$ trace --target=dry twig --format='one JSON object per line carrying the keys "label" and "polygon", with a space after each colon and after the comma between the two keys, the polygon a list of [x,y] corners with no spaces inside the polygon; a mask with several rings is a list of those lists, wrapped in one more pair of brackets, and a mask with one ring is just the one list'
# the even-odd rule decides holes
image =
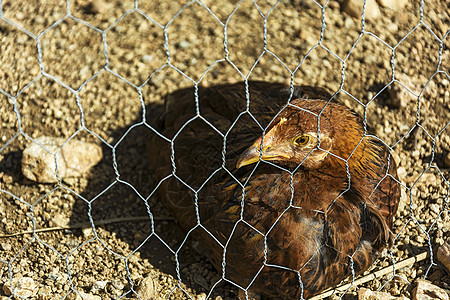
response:
{"label": "dry twig", "polygon": [[[73,224],[68,225],[60,226],[45,228],[24,231],[11,234],[0,235],[0,238],[6,238],[13,237],[26,234],[30,234],[44,232],[72,229],[87,228],[92,227],[91,223],[79,223]],[[139,216],[137,217],[131,217],[117,218],[95,221],[94,224],[95,226],[115,223],[124,222],[133,222],[144,221],[149,220],[149,216]],[[171,217],[167,216],[162,216],[158,217],[153,217],[154,220],[163,221],[170,221],[175,220]]]}
{"label": "dry twig", "polygon": [[[326,298],[337,292],[343,292],[347,291],[350,287],[355,286],[355,287],[369,281],[373,280],[389,273],[392,273],[394,269],[394,265],[391,265],[380,270],[369,274],[354,281],[350,283],[342,285],[333,289],[324,292],[314,297],[310,298],[310,300],[317,300]],[[395,264],[395,269],[397,270],[413,264],[420,261],[424,260],[427,256],[428,252],[424,252],[407,259],[406,259]]]}

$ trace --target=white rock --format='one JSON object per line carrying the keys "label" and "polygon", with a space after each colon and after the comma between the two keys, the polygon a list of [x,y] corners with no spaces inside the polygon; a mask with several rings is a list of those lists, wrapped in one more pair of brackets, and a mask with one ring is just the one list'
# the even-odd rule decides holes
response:
{"label": "white rock", "polygon": [[[362,0],[345,0],[343,4],[343,8],[346,13],[355,18],[359,18],[362,14],[364,1]],[[366,4],[366,8],[365,15],[366,20],[374,20],[380,17],[381,13],[379,8],[378,5],[375,0],[367,0]]]}
{"label": "white rock", "polygon": [[69,224],[70,220],[68,217],[59,213],[56,213],[52,219],[52,222],[57,226],[67,226]]}
{"label": "white rock", "polygon": [[93,231],[92,227],[87,227],[82,229],[82,233],[85,238],[92,238],[93,236]]}
{"label": "white rock", "polygon": [[438,249],[437,253],[437,257],[438,261],[442,263],[445,267],[450,273],[450,238],[448,238],[443,245],[441,245]]}
{"label": "white rock", "polygon": [[97,292],[100,291],[104,290],[105,289],[108,282],[109,281],[95,281],[93,285],[92,290]]}
{"label": "white rock", "polygon": [[380,5],[384,7],[389,8],[393,10],[399,10],[405,7],[408,2],[408,0],[377,0]]}
{"label": "white rock", "polygon": [[117,280],[112,280],[111,284],[115,289],[122,290],[125,288],[125,284],[121,281],[116,279]]}
{"label": "white rock", "polygon": [[201,293],[197,295],[196,300],[205,300],[207,299],[207,295],[205,293]]}
{"label": "white rock", "polygon": [[417,281],[417,285],[414,289],[413,291],[413,295],[412,299],[415,300],[425,300],[432,299],[449,300],[449,297],[447,293],[441,288],[425,280],[420,279],[418,280]]}
{"label": "white rock", "polygon": [[393,298],[389,293],[385,292],[372,291],[368,289],[364,288],[360,288],[358,291],[358,300],[370,300],[374,299],[383,300],[389,300]]}
{"label": "white rock", "polygon": [[410,201],[409,197],[406,192],[404,188],[401,188],[401,193],[400,200],[398,208],[399,213],[404,211],[406,206],[409,206]]}
{"label": "white rock", "polygon": [[20,278],[14,278],[12,281],[13,289],[11,286],[11,282],[8,280],[4,283],[3,288],[4,293],[8,296],[12,295],[14,291],[14,295],[26,298],[34,296],[37,292],[38,291],[38,287],[35,283],[33,279],[34,278],[26,277],[22,277]]}
{"label": "white rock", "polygon": [[[24,150],[22,160],[22,172],[24,176],[31,180],[44,183],[48,183],[57,182],[54,153],[56,153],[56,159],[58,167],[58,173],[61,179],[73,177],[79,177],[85,173],[102,159],[102,151],[101,147],[95,144],[80,141],[72,139],[65,144],[66,139],[60,138],[46,137],[44,136],[36,139],[37,144],[33,142]],[[40,146],[37,143],[41,144],[45,149]],[[64,144],[61,150],[59,147]]]}
{"label": "white rock", "polygon": [[138,294],[141,299],[158,299],[157,296],[157,281],[156,283],[152,276],[149,276],[142,279],[136,289],[137,294]]}
{"label": "white rock", "polygon": [[405,180],[407,176],[407,171],[405,167],[403,166],[401,166],[397,168],[397,172],[399,180],[401,181],[405,181]]}
{"label": "white rock", "polygon": [[71,300],[101,300],[101,297],[96,295],[88,294],[83,292],[79,292],[79,294],[75,292],[73,292],[67,296],[66,299]]}

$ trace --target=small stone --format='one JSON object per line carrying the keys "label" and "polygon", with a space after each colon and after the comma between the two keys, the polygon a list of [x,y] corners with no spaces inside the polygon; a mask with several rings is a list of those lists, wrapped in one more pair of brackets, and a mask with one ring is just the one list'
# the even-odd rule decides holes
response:
{"label": "small stone", "polygon": [[185,48],[188,48],[190,46],[190,42],[185,40],[182,40],[181,42],[180,40],[179,47],[183,49]]}
{"label": "small stone", "polygon": [[397,171],[398,177],[401,181],[405,181],[405,180],[407,173],[406,168],[403,166],[401,166],[397,168]]}
{"label": "small stone", "polygon": [[385,292],[372,291],[368,289],[364,288],[360,288],[358,291],[358,300],[370,300],[374,299],[383,300],[388,300],[392,298],[393,298],[389,293]]}
{"label": "small stone", "polygon": [[448,238],[443,245],[439,246],[437,253],[437,257],[438,261],[444,265],[446,269],[450,272],[450,238]]}
{"label": "small stone", "polygon": [[394,33],[398,31],[398,25],[395,23],[390,23],[387,27],[387,28],[389,32]]}
{"label": "small stone", "polygon": [[408,0],[377,0],[377,1],[381,6],[394,10],[399,10],[405,7],[408,2]]}
{"label": "small stone", "polygon": [[157,299],[157,282],[150,276],[143,278],[137,287],[136,290],[137,293],[141,299]]}
{"label": "small stone", "polygon": [[104,0],[89,0],[84,2],[81,8],[83,9],[86,14],[97,14],[101,13],[105,11],[108,11],[114,8],[114,5]]}
{"label": "small stone", "polygon": [[199,300],[205,300],[207,299],[207,295],[205,293],[201,293],[197,295],[196,299]]}
{"label": "small stone", "polygon": [[435,183],[437,180],[436,175],[432,173],[426,172],[428,173],[424,173],[420,178],[420,181],[423,183],[430,184]]}
{"label": "small stone", "polygon": [[58,213],[52,218],[52,222],[57,226],[67,226],[69,224],[70,220],[68,217],[63,215],[59,213]]}
{"label": "small stone", "polygon": [[115,289],[119,290],[123,290],[125,287],[125,285],[122,281],[118,280],[113,280],[111,283],[111,284]]}
{"label": "small stone", "polygon": [[439,214],[440,212],[440,206],[438,204],[434,203],[433,203],[429,205],[430,210],[436,214]]}
{"label": "small stone", "polygon": [[390,134],[392,132],[392,128],[390,127],[385,127],[384,130],[386,134]]}
{"label": "small stone", "polygon": [[417,280],[417,286],[415,287],[413,291],[413,295],[412,299],[415,300],[425,300],[432,299],[449,300],[449,298],[448,294],[444,290],[437,286],[432,284],[429,282],[425,280],[421,279]]}
{"label": "small stone", "polygon": [[349,17],[346,17],[344,22],[344,26],[345,28],[350,29],[355,25],[355,20],[354,22],[353,18]]}
{"label": "small stone", "polygon": [[[405,179],[405,182],[410,183],[415,183],[418,179],[420,183],[424,183],[429,184],[436,182],[437,179],[435,175],[432,173],[427,172],[422,174],[423,173],[416,174]],[[414,158],[415,151],[413,151],[412,155]]]}
{"label": "small stone", "polygon": [[0,244],[0,250],[5,251],[10,251],[12,248],[10,243],[3,242],[1,243]]}
{"label": "small stone", "polygon": [[416,235],[415,239],[419,244],[423,244],[425,242],[425,238],[420,235]]}
{"label": "small stone", "polygon": [[96,295],[89,294],[82,292],[77,292],[79,293],[73,292],[67,296],[66,299],[71,300],[101,300],[101,297]]}
{"label": "small stone", "polygon": [[93,236],[93,231],[92,227],[87,227],[82,229],[82,233],[84,238],[92,238]]}
{"label": "small stone", "polygon": [[109,281],[98,281],[94,282],[94,283],[92,287],[92,290],[96,292],[101,291],[105,289],[108,282]]}
{"label": "small stone", "polygon": [[79,242],[77,239],[70,238],[66,240],[64,244],[70,249],[74,249],[79,246],[80,243]]}
{"label": "small stone", "polygon": [[8,280],[4,283],[3,288],[4,293],[8,296],[12,295],[14,292],[14,295],[26,298],[34,296],[37,292],[38,291],[38,287],[34,282],[33,278],[27,277],[23,277],[19,278],[13,278],[12,283],[13,287],[11,287],[11,282]]}
{"label": "small stone", "polygon": [[[344,7],[344,11],[354,18],[359,18],[362,14],[364,1],[354,0],[345,0],[343,6]],[[374,20],[380,17],[381,13],[379,8],[378,5],[375,0],[368,0],[366,1],[366,5],[365,16],[366,20]]]}
{"label": "small stone", "polygon": [[[43,136],[36,139],[36,143],[32,143],[24,150],[22,160],[22,172],[24,176],[31,180],[44,183],[58,182],[56,172],[55,157],[53,153],[56,153],[56,158],[58,169],[58,173],[61,179],[73,177],[79,177],[85,173],[102,159],[102,151],[101,147],[95,144],[80,141],[72,139],[67,142],[62,138],[56,138]],[[59,149],[62,144],[64,144],[63,148]],[[45,149],[40,146],[41,144]]]}
{"label": "small stone", "polygon": [[338,9],[340,8],[340,4],[339,1],[332,0],[328,2],[328,7],[332,9]]}
{"label": "small stone", "polygon": [[406,206],[409,205],[410,200],[404,188],[401,189],[401,193],[400,200],[398,210],[399,212],[403,212],[404,211]]}

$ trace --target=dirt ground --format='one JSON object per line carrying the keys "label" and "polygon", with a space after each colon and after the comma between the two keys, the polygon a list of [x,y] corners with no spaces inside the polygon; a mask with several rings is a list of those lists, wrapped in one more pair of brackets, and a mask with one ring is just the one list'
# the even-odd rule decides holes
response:
{"label": "dirt ground", "polygon": [[[363,33],[361,19],[348,16],[339,1],[315,1],[290,0],[277,1],[137,1],[112,1],[76,0],[67,2],[54,0],[30,1],[2,0],[0,6],[0,287],[16,278],[31,277],[36,285],[32,299],[75,299],[76,291],[107,299],[135,299],[143,278],[152,278],[157,299],[237,299],[238,288],[221,280],[221,276],[205,258],[194,240],[187,238],[158,200],[151,196],[157,185],[149,180],[152,170],[146,168],[145,142],[153,132],[142,122],[152,123],[161,111],[165,95],[183,87],[249,80],[262,80],[321,86],[338,95],[338,99],[359,112],[392,150],[398,164],[403,194],[394,229],[396,236],[392,250],[384,254],[370,271],[375,271],[423,252],[429,253],[427,259],[370,281],[362,286],[389,292],[392,296],[410,296],[416,279],[424,278],[445,289],[450,289],[450,276],[436,260],[436,250],[450,235],[449,197],[450,163],[445,160],[450,151],[450,65],[449,2],[426,0],[422,8],[419,1],[409,1],[406,7],[398,11],[381,7],[381,17],[365,21]],[[21,172],[21,154],[31,139],[42,136],[74,138],[102,145],[104,156],[100,163],[80,178],[67,179],[58,184],[41,184],[26,179]],[[353,297],[357,288],[351,288],[345,297]],[[63,229],[47,231],[39,230],[58,226]],[[2,288],[0,295],[7,296]]]}

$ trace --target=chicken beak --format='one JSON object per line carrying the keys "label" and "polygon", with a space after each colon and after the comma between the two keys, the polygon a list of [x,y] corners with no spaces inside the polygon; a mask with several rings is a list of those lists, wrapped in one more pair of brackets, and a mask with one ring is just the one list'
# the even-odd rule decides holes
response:
{"label": "chicken beak", "polygon": [[256,142],[240,155],[236,164],[236,168],[238,169],[244,166],[252,164],[259,161],[260,153],[261,139],[258,139]]}
{"label": "chicken beak", "polygon": [[238,169],[244,166],[252,164],[258,162],[261,156],[261,160],[265,160],[268,161],[272,160],[285,159],[290,157],[281,152],[283,151],[278,152],[271,150],[274,148],[272,144],[272,138],[265,136],[261,152],[261,138],[257,139],[254,144],[242,153],[238,159],[236,164],[236,168]]}

